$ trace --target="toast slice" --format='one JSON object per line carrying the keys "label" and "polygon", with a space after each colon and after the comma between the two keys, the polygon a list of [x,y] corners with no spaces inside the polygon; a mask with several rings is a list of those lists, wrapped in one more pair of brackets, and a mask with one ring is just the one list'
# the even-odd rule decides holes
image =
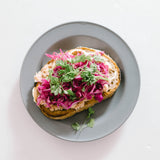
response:
{"label": "toast slice", "polygon": [[[104,100],[111,97],[115,92],[119,86],[120,84],[120,69],[111,57],[107,55],[102,51],[95,49],[83,47],[79,47],[66,51],[73,55],[76,55],[77,53],[82,51],[83,52],[87,55],[92,54],[97,54],[98,51],[104,59],[106,61],[103,63],[109,67],[108,74],[108,84],[105,84],[103,87],[103,94],[102,92],[103,100]],[[87,109],[90,107],[94,106],[97,103],[99,103],[99,101],[95,99],[94,95],[91,99],[86,99],[86,98],[72,105],[69,109],[65,109],[64,107],[51,104],[49,107],[46,107],[46,105],[45,101],[41,101],[39,105],[38,106],[43,114],[47,117],[52,119],[59,120],[65,119],[72,116],[77,113]],[[40,94],[37,87],[41,85],[41,79],[44,78],[48,77],[50,68],[51,69],[54,69],[55,65],[55,61],[56,60],[52,59],[36,74],[34,78],[36,83],[35,87],[33,88],[33,92],[32,92],[35,103],[37,103],[38,97]]]}

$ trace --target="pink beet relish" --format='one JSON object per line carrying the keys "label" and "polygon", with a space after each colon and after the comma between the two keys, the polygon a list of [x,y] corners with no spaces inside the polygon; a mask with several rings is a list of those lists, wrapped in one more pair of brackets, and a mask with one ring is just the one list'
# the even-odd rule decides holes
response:
{"label": "pink beet relish", "polygon": [[[103,86],[108,83],[107,79],[108,77],[108,73],[109,67],[102,62],[104,61],[97,60],[93,57],[94,55],[93,54],[87,57],[83,53],[79,52],[77,55],[73,55],[68,52],[64,52],[60,49],[60,53],[53,52],[52,56],[51,54],[46,54],[46,56],[56,61],[57,62],[58,61],[62,62],[62,65],[56,65],[56,66],[51,73],[50,77],[45,79],[42,79],[40,85],[39,83],[38,89],[39,95],[37,99],[37,105],[39,106],[41,102],[45,102],[45,107],[50,108],[51,105],[55,105],[63,107],[65,109],[69,109],[73,105],[85,99],[89,100],[93,98],[100,102],[103,100]],[[101,57],[105,53],[100,51],[100,52],[95,54]],[[57,80],[57,84],[53,81]],[[62,74],[59,73],[62,72]]]}

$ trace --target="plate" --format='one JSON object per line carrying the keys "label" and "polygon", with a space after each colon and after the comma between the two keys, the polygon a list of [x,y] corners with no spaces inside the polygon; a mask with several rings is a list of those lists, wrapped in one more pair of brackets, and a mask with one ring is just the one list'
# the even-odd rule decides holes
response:
{"label": "plate", "polygon": [[[125,42],[116,34],[112,31],[102,26],[93,23],[85,22],[72,22],[70,23],[63,24],[53,28],[41,36],[32,46],[28,52],[25,58],[21,69],[20,80],[20,86],[22,98],[25,106],[30,115],[37,124],[43,129],[52,135],[65,140],[82,142],[94,140],[98,139],[110,134],[121,126],[127,119],[133,110],[136,104],[139,93],[140,87],[140,75],[137,63],[135,58],[131,50]],[[93,117],[95,120],[95,124],[93,128],[86,128],[80,132],[75,133],[75,131],[71,128],[71,124],[75,122],[83,123],[87,113],[84,111],[76,115],[65,120],[58,121],[49,119],[42,114],[40,110],[33,101],[32,94],[32,89],[34,84],[34,80],[33,78],[36,72],[40,70],[41,68],[49,59],[46,59],[45,53],[51,53],[60,49],[65,50],[71,49],[78,46],[84,46],[99,49],[104,51],[112,57],[117,63],[120,68],[121,72],[121,84],[116,92],[113,97],[98,104],[94,106],[95,113]]]}

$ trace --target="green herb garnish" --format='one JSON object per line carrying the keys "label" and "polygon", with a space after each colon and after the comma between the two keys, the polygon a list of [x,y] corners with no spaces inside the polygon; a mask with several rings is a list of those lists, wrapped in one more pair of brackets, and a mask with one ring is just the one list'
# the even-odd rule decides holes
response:
{"label": "green herb garnish", "polygon": [[52,78],[53,70],[49,70],[49,74],[48,78],[51,79]]}
{"label": "green herb garnish", "polygon": [[[69,72],[65,71],[68,72],[65,74],[60,78],[52,76],[53,72],[53,70],[49,70],[49,74],[48,79],[50,79],[50,85],[51,93],[54,93],[55,96],[59,94],[63,94],[62,93],[70,95],[70,97],[69,97],[72,101],[76,99],[76,95],[75,94],[71,89],[67,90],[64,90],[61,84],[61,83],[65,82],[69,82],[74,79],[75,75],[76,76],[78,72],[79,71],[75,70]],[[63,61],[59,61],[58,64],[63,65],[61,66],[65,67],[63,66],[67,64],[63,63]],[[60,71],[62,71],[61,69]],[[64,71],[66,70],[62,70]]]}
{"label": "green herb garnish", "polygon": [[88,61],[91,60],[91,56],[87,56],[83,54],[79,56],[75,56],[72,60],[71,58],[71,63],[85,62],[87,59]]}
{"label": "green herb garnish", "polygon": [[76,94],[70,89],[68,90],[64,90],[64,93],[69,95],[74,96]]}
{"label": "green herb garnish", "polygon": [[85,92],[85,85],[82,89],[82,92]]}
{"label": "green herb garnish", "polygon": [[98,55],[94,55],[93,58],[96,62],[104,62],[104,58],[102,56]]}
{"label": "green herb garnish", "polygon": [[94,119],[92,117],[87,124],[87,126],[93,128],[94,124]]}
{"label": "green herb garnish", "polygon": [[78,122],[76,122],[72,124],[72,128],[77,131],[80,129],[80,126]]}
{"label": "green herb garnish", "polygon": [[54,76],[50,77],[50,81],[51,85],[55,85],[59,83],[59,79],[56,77],[52,77]]}
{"label": "green herb garnish", "polygon": [[87,82],[88,86],[90,84],[93,84],[97,81],[94,75],[89,71],[83,71],[81,74],[82,79],[83,77],[83,82]]}
{"label": "green herb garnish", "polygon": [[104,75],[100,72],[98,71],[97,66],[95,63],[92,63],[91,62],[90,67],[85,66],[84,69],[84,71],[82,71],[81,76],[83,79],[83,81],[88,83],[89,86],[89,84],[93,84],[98,80],[100,79],[107,80],[109,79],[106,79],[100,76],[95,76],[94,73],[97,72],[101,74],[103,77]]}
{"label": "green herb garnish", "polygon": [[76,96],[74,92],[70,89],[68,90],[64,90],[64,93],[70,95],[70,98],[72,101],[76,99]]}
{"label": "green herb garnish", "polygon": [[67,63],[67,61],[58,60],[57,62],[56,60],[56,66],[60,66],[64,69],[58,71],[58,75],[60,75],[68,73],[74,70],[72,66],[71,65]]}
{"label": "green herb garnish", "polygon": [[62,93],[62,89],[59,87],[62,87],[58,84],[54,85],[52,85],[51,88],[51,93],[54,93],[54,95],[57,95]]}
{"label": "green herb garnish", "polygon": [[87,118],[90,118],[91,116],[92,115],[96,112],[92,109],[94,108],[89,108],[88,110],[88,114]]}
{"label": "green herb garnish", "polygon": [[88,71],[92,73],[92,74],[96,72],[97,70],[97,65],[95,63],[91,63],[89,68],[88,66],[87,68],[86,66],[85,71]]}
{"label": "green herb garnish", "polygon": [[62,91],[60,83],[58,78],[53,76],[52,77],[53,71],[54,70],[49,70],[49,74],[48,79],[50,79],[50,83],[51,93],[54,93],[54,95],[57,95],[62,93]]}
{"label": "green herb garnish", "polygon": [[65,72],[67,73],[63,75],[62,78],[62,82],[68,82],[72,81],[79,72],[79,70],[75,70],[77,69],[71,71],[69,72]]}
{"label": "green herb garnish", "polygon": [[92,109],[94,108],[89,108],[88,110],[88,114],[85,120],[81,126],[80,125],[78,122],[76,122],[72,124],[72,128],[77,131],[80,130],[85,129],[83,128],[89,127],[93,128],[94,124],[94,118],[91,118],[91,116],[96,112]]}
{"label": "green herb garnish", "polygon": [[66,68],[67,64],[67,61],[59,60],[56,61],[56,66],[61,66],[62,68]]}

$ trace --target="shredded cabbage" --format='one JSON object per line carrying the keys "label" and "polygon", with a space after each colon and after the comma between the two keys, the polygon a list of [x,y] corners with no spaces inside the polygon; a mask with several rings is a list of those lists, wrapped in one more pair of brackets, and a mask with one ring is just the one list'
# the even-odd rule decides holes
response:
{"label": "shredded cabbage", "polygon": [[[37,105],[44,104],[46,108],[50,108],[52,104],[53,105],[61,106],[65,109],[68,109],[73,105],[85,99],[89,100],[93,98],[100,102],[103,100],[103,86],[108,83],[106,80],[100,79],[96,80],[94,84],[89,84],[85,81],[83,79],[79,73],[72,81],[68,82],[63,82],[61,85],[62,94],[58,93],[58,95],[54,95],[54,93],[51,93],[51,87],[50,79],[43,79],[38,87],[39,97],[38,95],[37,101]],[[86,60],[84,62],[80,62],[72,64],[67,60],[74,58],[76,56],[74,55],[70,54],[67,52],[64,53],[61,49],[59,54],[55,52],[52,55],[48,54],[45,55],[55,60],[58,60],[67,61],[68,64],[72,65],[74,69],[79,69],[80,74],[84,68],[85,67],[90,68],[92,63],[96,64],[97,68],[97,72],[93,74],[96,77],[100,77],[108,76],[108,69],[109,71],[108,65],[106,65],[102,62],[95,62],[94,59],[92,61]],[[52,76],[56,77],[60,79],[62,77],[58,75],[58,71],[65,69],[60,66],[56,66],[54,69]],[[80,53],[76,55],[77,56],[81,56],[82,54]],[[70,90],[70,92],[66,91]]]}

